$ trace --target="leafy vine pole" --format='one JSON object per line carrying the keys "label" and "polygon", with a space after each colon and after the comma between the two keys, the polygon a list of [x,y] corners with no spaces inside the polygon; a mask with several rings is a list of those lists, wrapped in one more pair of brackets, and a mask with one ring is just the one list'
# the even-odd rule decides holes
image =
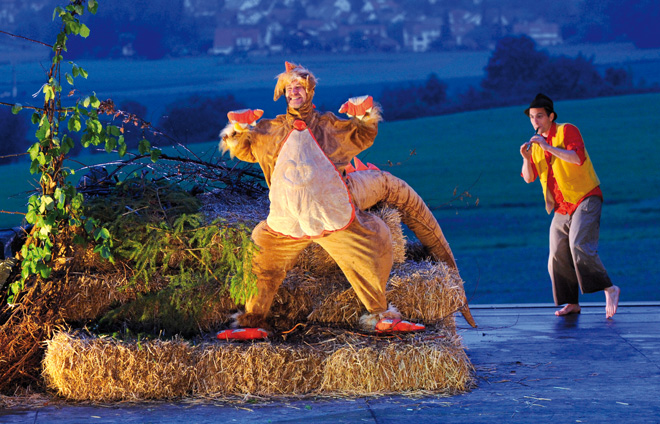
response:
{"label": "leafy vine pole", "polygon": [[[139,143],[138,154],[128,153],[123,134],[125,125],[134,125],[157,136],[173,140],[138,117],[115,108],[112,100],[100,101],[95,95],[81,96],[75,88],[75,78],[88,78],[87,72],[75,63],[62,61],[70,36],[89,37],[90,30],[79,18],[88,12],[94,14],[98,8],[98,0],[69,0],[68,6],[54,9],[53,18],[62,24],[54,46],[6,33],[53,49],[52,62],[46,72],[47,80],[40,89],[43,99],[43,106],[0,103],[11,107],[14,114],[31,110],[31,121],[36,127],[36,142],[29,147],[30,172],[39,176],[39,191],[30,197],[25,219],[31,226],[21,250],[16,256],[20,263],[20,275],[14,273],[9,280],[9,290],[0,294],[0,377],[0,392],[8,393],[15,388],[34,383],[40,385],[39,373],[44,341],[50,339],[54,332],[67,325],[67,304],[74,302],[67,290],[85,270],[74,268],[85,262],[75,244],[91,242],[95,253],[110,261],[118,260],[118,266],[146,282],[154,275],[166,276],[175,286],[191,286],[200,281],[208,282],[228,286],[230,295],[236,302],[243,303],[255,287],[250,267],[252,246],[248,230],[240,225],[230,225],[220,218],[208,224],[192,210],[177,218],[163,199],[160,182],[137,181],[142,186],[154,189],[159,208],[152,221],[144,221],[141,217],[149,218],[146,205],[139,213],[124,213],[116,207],[107,216],[96,214],[89,198],[83,199],[83,193],[90,194],[90,187],[75,188],[69,180],[74,171],[64,165],[70,151],[79,142],[83,148],[103,148],[108,152],[117,151],[122,160],[111,163],[118,191],[133,199],[143,200],[144,191],[131,195],[131,183],[120,183],[115,173],[120,169],[138,164],[154,171],[153,167],[162,163],[166,171],[159,179],[175,185],[189,177],[189,181],[214,181],[239,192],[262,193],[261,179],[252,169],[204,162],[191,151],[188,159],[165,155],[144,137]],[[169,271],[174,260],[178,265],[178,275]]]}
{"label": "leafy vine pole", "polygon": [[[75,145],[74,139],[79,139],[83,147],[104,146],[107,151],[117,150],[122,157],[127,151],[121,128],[109,124],[104,126],[99,119],[101,102],[93,95],[78,99],[71,105],[64,105],[62,79],[63,54],[70,36],[88,37],[91,30],[79,19],[85,12],[96,13],[98,6],[97,0],[70,0],[66,8],[56,7],[52,19],[61,21],[61,29],[52,48],[53,52],[52,61],[46,75],[48,79],[39,91],[43,94],[43,107],[12,105],[12,112],[17,115],[22,109],[33,110],[31,121],[37,126],[36,141],[28,150],[31,161],[30,172],[38,175],[40,188],[37,194],[30,197],[25,220],[32,225],[22,249],[17,255],[22,273],[9,286],[8,303],[0,307],[0,391],[6,391],[21,384],[40,383],[38,379],[43,340],[47,340],[56,329],[66,324],[59,311],[66,281],[68,280],[67,263],[73,251],[73,243],[83,243],[91,238],[95,243],[94,251],[104,258],[112,261],[112,239],[108,230],[99,225],[97,220],[84,216],[83,197],[67,178],[72,173],[64,164],[67,155]],[[87,71],[71,62],[71,74],[64,72],[65,83],[72,88],[64,99],[75,96],[74,80],[79,77],[87,78]],[[146,139],[140,142],[140,154],[149,155],[154,162],[160,154]]]}
{"label": "leafy vine pole", "polygon": [[[56,7],[52,18],[61,20],[61,29],[52,48],[54,52],[51,65],[47,73],[48,81],[41,88],[44,98],[43,109],[36,109],[32,115],[32,123],[39,126],[36,132],[37,141],[28,150],[31,160],[30,173],[39,174],[40,193],[30,197],[25,218],[32,228],[20,253],[21,265],[21,278],[10,284],[9,303],[15,301],[31,278],[40,279],[50,278],[51,272],[64,265],[71,242],[84,242],[84,235],[91,236],[96,244],[94,251],[104,258],[112,261],[110,233],[95,220],[83,215],[83,197],[67,178],[71,173],[64,165],[64,159],[75,145],[73,133],[81,133],[80,142],[84,148],[101,145],[109,152],[116,149],[121,157],[128,151],[121,129],[114,125],[103,125],[99,119],[100,102],[94,94],[78,100],[71,106],[63,105],[62,64],[67,41],[70,36],[89,37],[90,29],[78,19],[87,11],[93,14],[97,13],[98,0],[70,0],[70,4],[64,8]],[[71,62],[71,74],[64,72],[66,83],[73,88],[77,77],[87,78],[87,71]],[[148,140],[144,139],[139,144],[140,154],[150,155],[153,161],[157,160],[161,150],[152,148]],[[22,109],[22,105],[16,103],[11,110],[16,114]],[[75,94],[75,88],[69,91],[69,97]]]}

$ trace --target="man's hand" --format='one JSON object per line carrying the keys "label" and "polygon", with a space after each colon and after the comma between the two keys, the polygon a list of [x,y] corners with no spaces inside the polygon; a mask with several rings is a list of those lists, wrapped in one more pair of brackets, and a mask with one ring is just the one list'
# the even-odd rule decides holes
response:
{"label": "man's hand", "polygon": [[351,98],[341,106],[338,113],[346,113],[350,117],[356,117],[359,119],[361,119],[372,110],[373,104],[373,100],[372,96],[366,95],[365,96],[355,97]]}
{"label": "man's hand", "polygon": [[530,142],[526,142],[520,146],[520,153],[524,160],[531,160],[532,153],[531,148],[532,143]]}
{"label": "man's hand", "polygon": [[232,111],[228,112],[227,116],[235,131],[238,132],[243,132],[247,130],[249,126],[253,126],[256,125],[256,121],[262,117],[264,112],[263,110],[259,109],[251,110],[253,109],[242,109],[244,110]]}

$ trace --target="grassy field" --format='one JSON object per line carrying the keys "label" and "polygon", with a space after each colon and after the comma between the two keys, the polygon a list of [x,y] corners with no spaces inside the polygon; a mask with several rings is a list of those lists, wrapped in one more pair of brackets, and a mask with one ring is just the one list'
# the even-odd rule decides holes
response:
{"label": "grassy field", "polygon": [[[520,175],[521,159],[517,148],[531,136],[531,127],[522,106],[394,123],[383,126],[376,145],[364,156],[373,163],[402,162],[401,166],[392,167],[391,172],[409,182],[431,206],[455,252],[463,276],[477,303],[540,302],[552,300],[546,268],[548,228],[551,217],[545,214],[539,183],[525,184]],[[660,243],[660,174],[657,163],[660,135],[653,118],[656,110],[660,110],[660,95],[641,95],[578,101],[557,102],[556,107],[560,122],[571,122],[580,128],[602,184],[605,202],[601,223],[600,254],[613,279],[624,291],[624,300],[660,300],[659,264],[656,256]],[[467,202],[450,199],[456,186],[459,192],[468,190],[472,196]],[[584,296],[586,301],[602,301],[602,294]],[[414,148],[416,155],[408,154]],[[477,197],[480,204],[474,206]]]}
{"label": "grassy field", "polygon": [[[453,249],[473,303],[503,303],[552,302],[552,297],[546,267],[548,227],[551,217],[545,213],[539,183],[525,184],[520,175],[521,159],[517,149],[533,132],[521,106],[400,122],[383,123],[375,145],[360,157],[371,162],[407,181],[424,198],[434,211]],[[622,287],[624,301],[660,300],[660,266],[657,253],[660,249],[660,174],[656,161],[660,154],[660,131],[655,124],[656,111],[660,109],[660,94],[559,102],[555,105],[561,122],[572,122],[580,129],[601,181],[605,199],[601,225],[600,254],[615,283]],[[25,200],[8,196],[30,189],[33,183],[25,165],[0,166],[0,177],[5,183],[0,188],[1,210],[22,211]],[[0,228],[16,225],[20,220],[18,215],[0,215]],[[584,301],[603,301],[601,293],[582,297]],[[460,200],[453,195],[454,190],[470,193],[471,197]],[[213,141],[206,148],[215,148]]]}

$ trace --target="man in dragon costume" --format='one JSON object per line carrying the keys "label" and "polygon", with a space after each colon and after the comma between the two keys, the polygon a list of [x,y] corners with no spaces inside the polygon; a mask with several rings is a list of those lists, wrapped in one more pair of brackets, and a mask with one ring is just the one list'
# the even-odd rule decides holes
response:
{"label": "man in dragon costume", "polygon": [[[421,331],[425,326],[402,320],[395,307],[386,303],[385,289],[393,263],[392,241],[389,229],[383,221],[366,210],[380,202],[399,208],[405,223],[435,258],[455,268],[455,260],[437,222],[420,197],[403,181],[371,165],[366,167],[355,156],[372,145],[377,134],[382,112],[370,96],[349,99],[338,111],[348,115],[350,119],[341,119],[329,112],[321,115],[312,104],[316,83],[314,75],[304,67],[286,62],[286,70],[278,76],[274,94],[274,101],[285,95],[288,112],[271,120],[259,120],[264,112],[260,110],[242,110],[228,113],[229,123],[221,133],[220,149],[243,161],[259,163],[269,187],[270,209],[268,217],[254,228],[251,238],[259,248],[253,259],[253,271],[257,277],[257,293],[246,302],[244,313],[237,314],[233,327],[260,329],[250,337],[266,337],[266,319],[277,290],[302,251],[311,243],[317,243],[336,261],[367,311],[360,319],[360,326],[365,331],[388,332]],[[462,312],[468,322],[474,325],[466,301]],[[350,163],[355,157],[358,169]],[[224,337],[232,338],[231,331]]]}

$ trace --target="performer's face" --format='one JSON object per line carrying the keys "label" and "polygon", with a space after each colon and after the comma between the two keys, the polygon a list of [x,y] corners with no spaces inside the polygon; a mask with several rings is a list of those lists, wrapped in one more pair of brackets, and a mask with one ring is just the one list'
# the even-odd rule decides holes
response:
{"label": "performer's face", "polygon": [[300,108],[307,100],[307,93],[304,87],[298,80],[295,80],[286,86],[285,93],[286,99],[289,107],[296,109]]}
{"label": "performer's face", "polygon": [[541,134],[548,132],[550,129],[552,124],[552,120],[554,117],[554,113],[552,113],[549,116],[544,108],[530,108],[529,113],[530,121],[532,125],[537,132]]}

